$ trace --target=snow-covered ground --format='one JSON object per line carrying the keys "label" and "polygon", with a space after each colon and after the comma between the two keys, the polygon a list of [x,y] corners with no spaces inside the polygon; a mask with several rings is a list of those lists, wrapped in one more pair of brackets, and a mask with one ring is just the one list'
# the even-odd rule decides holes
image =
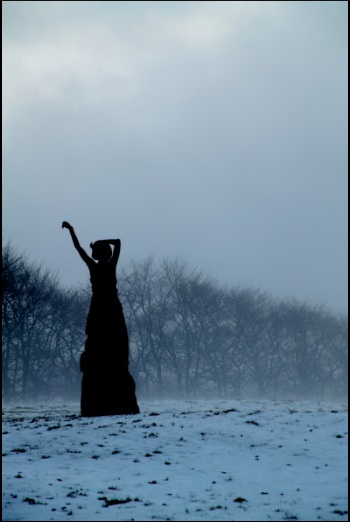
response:
{"label": "snow-covered ground", "polygon": [[80,418],[78,404],[24,407],[4,407],[3,412],[3,520],[80,520],[138,520],[173,520],[177,521],[224,520],[280,521],[285,520],[347,520],[347,405],[342,403],[279,401],[165,401],[143,402],[139,400],[141,414],[132,416],[110,416],[94,418]]}

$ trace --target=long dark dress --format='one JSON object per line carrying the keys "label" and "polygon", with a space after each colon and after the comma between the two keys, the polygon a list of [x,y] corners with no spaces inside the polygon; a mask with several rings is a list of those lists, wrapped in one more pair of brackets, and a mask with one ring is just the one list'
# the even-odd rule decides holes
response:
{"label": "long dark dress", "polygon": [[81,415],[88,416],[126,414],[132,414],[139,413],[135,392],[135,382],[128,370],[129,358],[129,344],[128,333],[122,307],[119,300],[116,283],[115,264],[106,261],[89,265],[92,288],[92,297],[86,325],[87,338],[84,351],[81,357],[80,366],[83,373],[81,403]]}

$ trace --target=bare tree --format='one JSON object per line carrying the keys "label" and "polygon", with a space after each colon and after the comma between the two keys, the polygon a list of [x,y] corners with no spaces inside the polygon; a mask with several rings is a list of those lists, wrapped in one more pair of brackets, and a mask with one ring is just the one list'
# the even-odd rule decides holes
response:
{"label": "bare tree", "polygon": [[[141,261],[133,261],[121,275],[122,282],[120,296],[130,336],[130,363],[139,391],[149,396],[174,394],[178,397],[197,397],[201,396],[240,397],[250,394],[261,397],[291,397],[340,398],[346,396],[348,384],[348,321],[346,316],[332,314],[321,306],[314,306],[294,300],[279,301],[260,291],[248,288],[221,288],[213,279],[190,267],[182,259],[168,260],[156,263],[152,257]],[[78,363],[85,341],[85,318],[89,305],[90,289],[63,289],[50,271],[29,262],[8,243],[2,250],[2,385],[3,400],[49,397],[79,397],[81,379]]]}

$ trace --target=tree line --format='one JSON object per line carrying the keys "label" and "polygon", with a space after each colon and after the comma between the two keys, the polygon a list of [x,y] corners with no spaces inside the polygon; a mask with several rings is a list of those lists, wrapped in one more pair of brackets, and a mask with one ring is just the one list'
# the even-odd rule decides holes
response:
{"label": "tree line", "polygon": [[[160,261],[149,258],[132,262],[118,274],[118,286],[130,337],[130,370],[136,382],[138,398],[179,398],[296,398],[339,399],[347,396],[348,349],[347,345],[348,320],[346,315],[332,313],[324,307],[294,300],[279,300],[257,289],[237,287],[231,288],[221,286],[212,278],[191,267],[181,259],[164,259]],[[53,399],[79,399],[80,392],[79,358],[85,343],[85,325],[90,299],[90,287],[65,289],[51,271],[31,262],[8,243],[2,250],[2,395],[4,401]]]}

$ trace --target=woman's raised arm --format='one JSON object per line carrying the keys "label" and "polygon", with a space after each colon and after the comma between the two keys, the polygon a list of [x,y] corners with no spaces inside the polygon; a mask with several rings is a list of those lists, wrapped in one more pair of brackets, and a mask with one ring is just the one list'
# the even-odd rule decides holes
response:
{"label": "woman's raised arm", "polygon": [[121,246],[121,240],[119,239],[107,239],[105,240],[101,240],[99,241],[104,242],[114,246],[113,253],[112,258],[111,256],[111,261],[117,264],[118,259],[120,254]]}
{"label": "woman's raised arm", "polygon": [[67,228],[70,232],[73,243],[74,246],[83,260],[88,266],[90,268],[91,264],[95,264],[92,258],[89,257],[85,251],[81,246],[75,233],[74,229],[67,221],[63,221],[62,224],[62,228]]}

